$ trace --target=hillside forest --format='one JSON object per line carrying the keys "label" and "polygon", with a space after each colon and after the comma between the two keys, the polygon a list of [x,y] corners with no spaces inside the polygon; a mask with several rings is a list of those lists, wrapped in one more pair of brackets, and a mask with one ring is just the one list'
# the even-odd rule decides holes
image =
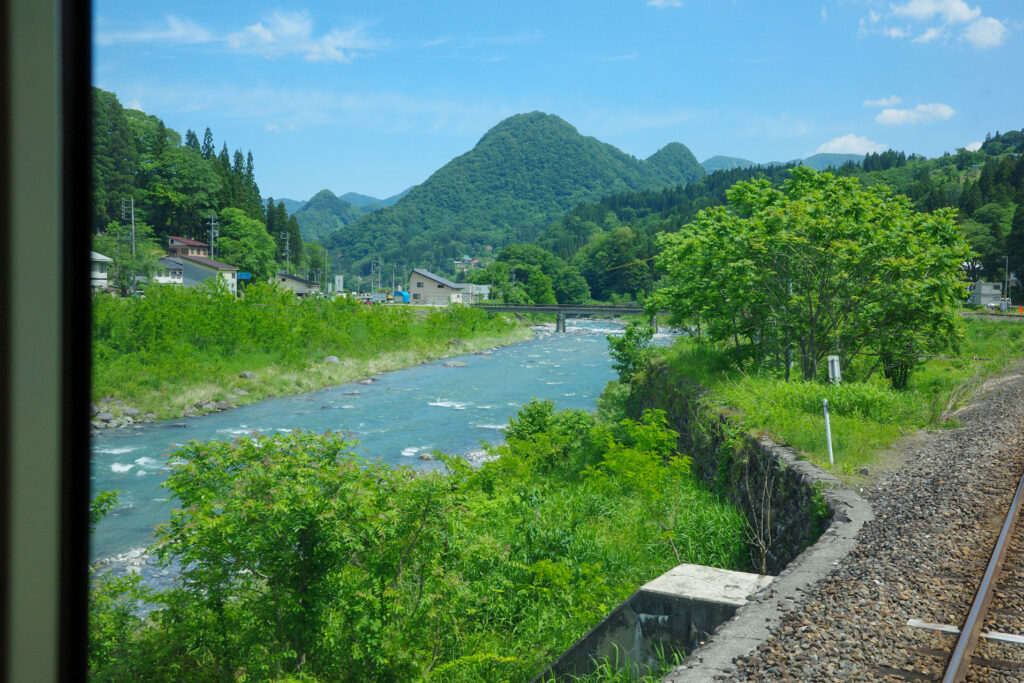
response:
{"label": "hillside forest", "polygon": [[[285,203],[259,195],[253,156],[222,142],[218,152],[208,127],[201,137],[189,129],[183,137],[154,116],[121,106],[114,94],[94,88],[94,248],[126,265],[125,272],[151,273],[168,235],[209,240],[211,216],[219,233],[214,256],[264,277],[281,268],[315,281],[340,272],[350,283],[393,265],[400,274],[419,266],[458,281],[492,285],[493,295],[507,301],[527,303],[642,300],[659,285],[657,234],[675,234],[704,208],[725,205],[725,191],[738,182],[762,177],[778,188],[791,174],[794,163],[750,166],[746,160],[714,156],[705,163],[710,174],[683,144],[670,143],[646,160],[638,160],[601,141],[583,136],[559,117],[538,112],[513,116],[488,131],[474,148],[445,165],[423,183],[384,201],[352,193],[337,196],[327,189],[287,211]],[[962,149],[933,158],[892,150],[857,158],[813,159],[815,164],[834,162],[836,175],[856,178],[866,187],[882,184],[910,198],[913,208],[924,213],[949,206],[975,256],[966,262],[965,279],[1001,281],[1005,272],[1024,271],[1024,131],[989,134],[978,151]],[[134,198],[136,251],[132,257],[127,212],[122,212],[123,199]]]}

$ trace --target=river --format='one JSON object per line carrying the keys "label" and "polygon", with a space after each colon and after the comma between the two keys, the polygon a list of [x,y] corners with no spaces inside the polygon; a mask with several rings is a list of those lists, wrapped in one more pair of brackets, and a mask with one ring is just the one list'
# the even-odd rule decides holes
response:
{"label": "river", "polygon": [[[255,433],[268,434],[299,429],[321,433],[327,430],[344,432],[359,441],[365,456],[385,463],[426,469],[443,466],[435,459],[420,459],[436,450],[480,460],[483,443],[500,441],[509,417],[533,397],[552,400],[558,409],[577,408],[592,409],[605,384],[613,377],[605,334],[622,332],[616,322],[571,320],[566,333],[553,334],[550,327],[540,327],[534,339],[482,353],[457,357],[383,374],[371,384],[349,383],[311,393],[266,400],[220,413],[103,431],[92,439],[91,493],[119,490],[117,507],[99,524],[91,541],[92,560],[121,556],[122,570],[126,554],[137,556],[152,542],[154,526],[168,519],[171,504],[164,483],[171,454],[179,444],[192,440],[226,440]],[[165,581],[150,582],[158,575],[170,575],[151,563],[142,565],[143,576],[156,588]],[[669,335],[656,335],[655,343],[669,341]],[[445,367],[454,360],[465,367]]]}

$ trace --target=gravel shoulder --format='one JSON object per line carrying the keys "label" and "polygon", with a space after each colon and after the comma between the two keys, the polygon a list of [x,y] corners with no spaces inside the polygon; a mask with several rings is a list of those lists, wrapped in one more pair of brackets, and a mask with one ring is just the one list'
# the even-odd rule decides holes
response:
{"label": "gravel shoulder", "polygon": [[[874,519],[865,519],[850,543],[850,551],[823,570],[817,582],[787,587],[794,599],[778,600],[778,591],[786,590],[787,570],[734,621],[760,619],[768,637],[749,640],[754,652],[709,670],[679,667],[665,681],[729,680],[734,681],[852,681],[904,680],[892,675],[894,671],[917,671],[923,680],[932,676],[939,664],[921,653],[949,646],[952,637],[906,626],[909,619],[958,624],[974,594],[957,582],[966,570],[982,572],[1004,512],[1024,468],[1024,363],[982,383],[953,415],[962,426],[956,429],[912,434],[884,453],[868,475],[846,484],[870,504]],[[776,615],[761,616],[766,604],[774,605]],[[705,648],[700,648],[691,658],[700,658]]]}

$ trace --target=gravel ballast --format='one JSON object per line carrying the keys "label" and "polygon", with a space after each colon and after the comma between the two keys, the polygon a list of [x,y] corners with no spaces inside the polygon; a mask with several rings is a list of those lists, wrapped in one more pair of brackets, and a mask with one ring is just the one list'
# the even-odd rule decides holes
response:
{"label": "gravel ballast", "polygon": [[[754,650],[715,670],[698,670],[692,663],[714,648],[714,639],[666,677],[665,681],[843,681],[928,680],[941,670],[942,662],[927,653],[951,648],[955,637],[906,626],[909,619],[958,625],[966,614],[1003,518],[1024,467],[1022,436],[1024,416],[1024,366],[983,384],[969,404],[954,413],[960,428],[913,435],[894,448],[874,480],[856,489],[872,508],[875,517],[865,521],[851,544],[853,548],[813,583],[793,588],[797,599],[779,602],[771,589],[758,596],[734,621],[759,618],[769,637],[752,639],[746,645]],[[973,680],[1021,680],[1022,671],[1012,675],[993,673]],[[771,603],[778,617],[754,615]],[[775,582],[782,585],[788,576],[785,571]]]}

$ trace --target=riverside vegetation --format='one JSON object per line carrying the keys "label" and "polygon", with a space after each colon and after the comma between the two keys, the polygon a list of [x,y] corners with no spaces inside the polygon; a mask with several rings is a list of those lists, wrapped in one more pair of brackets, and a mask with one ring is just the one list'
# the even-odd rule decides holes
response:
{"label": "riverside vegetation", "polygon": [[[144,298],[123,298],[99,295],[93,299],[93,394],[97,399],[110,396],[160,418],[177,417],[204,403],[228,399],[237,403],[309,391],[434,359],[449,353],[464,353],[530,338],[532,331],[509,316],[493,315],[465,306],[431,310],[361,305],[349,299],[300,298],[262,283],[252,283],[241,300],[217,285],[190,288],[150,285]],[[338,364],[323,362],[327,355],[337,356]],[[240,378],[242,372],[252,373],[252,378]]]}
{"label": "riverside vegetation", "polygon": [[[158,532],[155,553],[183,568],[174,589],[155,594],[143,592],[134,578],[95,577],[90,616],[90,673],[93,680],[359,680],[516,681],[529,679],[643,583],[683,561],[742,570],[749,565],[743,515],[700,487],[689,473],[689,459],[672,454],[677,437],[657,410],[638,420],[599,418],[582,410],[555,412],[550,401],[528,403],[508,425],[506,444],[491,449],[496,458],[475,471],[459,458],[446,459],[448,474],[387,467],[361,459],[340,435],[299,433],[225,442],[191,443],[177,453],[167,486],[180,505]],[[144,620],[135,615],[140,600],[155,607]]]}

